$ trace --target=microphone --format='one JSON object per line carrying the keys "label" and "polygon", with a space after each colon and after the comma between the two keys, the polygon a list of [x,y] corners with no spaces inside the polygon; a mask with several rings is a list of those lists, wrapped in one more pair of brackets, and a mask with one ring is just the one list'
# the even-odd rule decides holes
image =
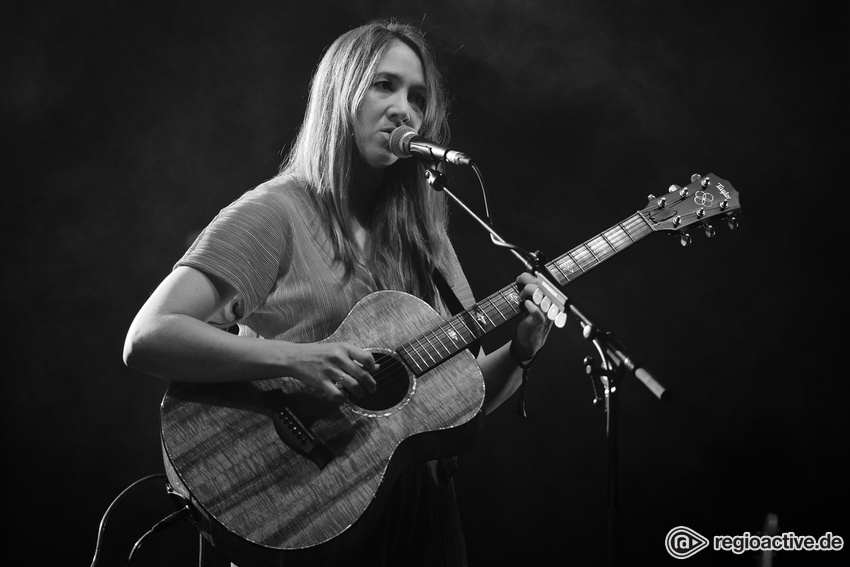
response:
{"label": "microphone", "polygon": [[407,158],[414,155],[423,158],[435,161],[445,161],[457,165],[472,165],[472,159],[460,152],[447,148],[420,136],[414,129],[402,125],[394,129],[390,135],[389,146],[392,153],[400,158]]}

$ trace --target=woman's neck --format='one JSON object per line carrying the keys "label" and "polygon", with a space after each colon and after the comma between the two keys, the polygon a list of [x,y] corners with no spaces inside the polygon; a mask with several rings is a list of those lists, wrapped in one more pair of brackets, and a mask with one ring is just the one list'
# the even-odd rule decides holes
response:
{"label": "woman's neck", "polygon": [[374,208],[375,203],[382,189],[385,170],[374,168],[363,161],[359,156],[355,156],[352,167],[352,175],[350,189],[350,197],[348,202],[349,212],[354,222],[363,227],[367,227],[369,218]]}

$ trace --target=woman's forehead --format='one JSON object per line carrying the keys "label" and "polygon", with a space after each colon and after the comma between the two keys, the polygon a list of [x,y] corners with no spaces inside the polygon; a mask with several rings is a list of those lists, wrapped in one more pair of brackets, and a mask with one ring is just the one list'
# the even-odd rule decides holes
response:
{"label": "woman's forehead", "polygon": [[395,39],[384,51],[375,69],[375,75],[385,74],[425,89],[425,79],[422,61],[413,49],[401,41]]}

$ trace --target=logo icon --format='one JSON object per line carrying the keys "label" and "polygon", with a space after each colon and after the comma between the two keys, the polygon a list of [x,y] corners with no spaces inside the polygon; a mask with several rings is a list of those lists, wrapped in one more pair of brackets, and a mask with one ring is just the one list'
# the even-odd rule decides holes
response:
{"label": "logo icon", "polygon": [[671,556],[677,559],[685,559],[691,557],[709,545],[709,540],[695,531],[685,526],[679,526],[670,530],[665,539],[665,545],[666,549]]}
{"label": "logo icon", "polygon": [[696,191],[694,198],[694,202],[697,204],[711,208],[714,198],[713,194],[707,192],[701,191]]}

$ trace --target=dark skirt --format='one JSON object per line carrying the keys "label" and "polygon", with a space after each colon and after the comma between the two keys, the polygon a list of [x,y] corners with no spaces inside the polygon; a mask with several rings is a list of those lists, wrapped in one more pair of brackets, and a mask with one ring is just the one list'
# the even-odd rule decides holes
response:
{"label": "dark skirt", "polygon": [[456,459],[444,459],[414,465],[405,471],[394,485],[388,502],[372,534],[368,537],[360,551],[360,561],[353,561],[354,557],[348,556],[344,562],[347,567],[354,565],[394,567],[465,567],[467,563],[466,549],[452,477],[456,464]]}

